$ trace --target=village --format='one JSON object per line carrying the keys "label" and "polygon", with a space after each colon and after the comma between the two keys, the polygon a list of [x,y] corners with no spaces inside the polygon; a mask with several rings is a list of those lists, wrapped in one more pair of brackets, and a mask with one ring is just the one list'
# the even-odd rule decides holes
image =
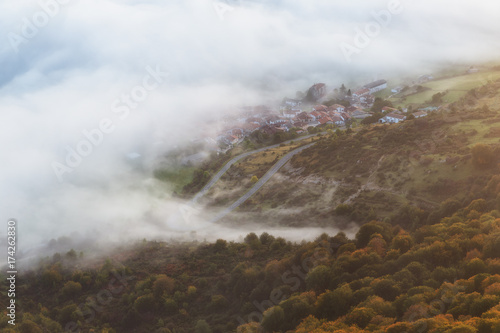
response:
{"label": "village", "polygon": [[[224,152],[233,147],[258,130],[263,134],[271,137],[278,133],[288,133],[292,131],[299,135],[335,128],[347,128],[358,123],[367,123],[362,121],[374,115],[372,108],[377,99],[374,94],[387,88],[387,81],[382,79],[364,85],[353,92],[343,85],[339,88],[329,90],[325,83],[317,83],[311,86],[307,92],[302,98],[291,98],[285,97],[280,104],[273,107],[262,105],[241,107],[236,114],[226,115],[218,125],[217,131],[212,131],[196,141],[200,142],[220,152]],[[400,123],[410,116],[407,108],[396,108],[384,105],[381,109],[380,117],[376,122],[384,124]],[[415,118],[425,117],[430,112],[437,108],[416,109],[411,115]],[[391,93],[398,93],[402,88],[391,89]]]}

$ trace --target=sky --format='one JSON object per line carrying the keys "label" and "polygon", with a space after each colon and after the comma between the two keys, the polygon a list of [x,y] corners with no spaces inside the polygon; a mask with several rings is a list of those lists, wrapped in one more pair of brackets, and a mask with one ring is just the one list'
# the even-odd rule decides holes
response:
{"label": "sky", "polygon": [[[239,105],[261,104],[293,96],[316,82],[324,82],[333,87],[344,82],[360,83],[397,74],[424,75],[442,66],[456,63],[473,65],[497,59],[500,48],[499,1],[361,0],[357,1],[307,0],[260,1],[256,0],[156,0],[27,0],[0,2],[0,128],[2,162],[0,166],[0,222],[15,217],[19,222],[19,240],[25,249],[61,236],[98,238],[103,239],[166,238],[197,229],[205,238],[224,231],[236,239],[238,231],[203,224],[186,226],[185,219],[178,219],[180,202],[169,194],[169,187],[154,180],[150,174],[158,156],[196,137],[199,132],[197,125]],[[141,151],[147,169],[139,172],[125,156]],[[74,157],[79,150],[84,156]]]}

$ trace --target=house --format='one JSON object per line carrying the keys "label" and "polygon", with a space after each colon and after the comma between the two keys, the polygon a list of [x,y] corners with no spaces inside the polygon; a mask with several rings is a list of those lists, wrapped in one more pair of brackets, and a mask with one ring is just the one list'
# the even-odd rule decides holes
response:
{"label": "house", "polygon": [[417,111],[413,113],[413,115],[415,118],[419,118],[424,117],[428,115],[425,111]]}
{"label": "house", "polygon": [[[296,122],[293,122],[293,127],[305,129],[310,125],[306,122],[298,121],[294,121]],[[298,134],[298,131],[297,132]]]}
{"label": "house", "polygon": [[283,117],[288,118],[286,119],[291,119],[295,117],[298,114],[302,112],[302,110],[298,109],[292,109],[290,110],[288,109],[283,111]]}
{"label": "house", "polygon": [[315,118],[314,117],[310,115],[305,112],[302,112],[298,114],[295,119],[298,121],[309,123],[315,120]]}
{"label": "house", "polygon": [[324,117],[321,117],[318,121],[320,125],[329,124],[334,124],[333,120],[328,116]]}
{"label": "house", "polygon": [[355,119],[363,119],[368,117],[372,115],[371,114],[367,112],[360,110],[362,109],[357,109],[354,111],[350,113],[351,117]]}
{"label": "house", "polygon": [[313,117],[314,117],[315,120],[319,119],[322,115],[320,112],[316,111],[313,111],[308,114]]}
{"label": "house", "polygon": [[266,124],[268,125],[272,125],[284,123],[287,121],[285,119],[281,119],[281,118],[275,115],[271,115],[273,116],[266,117]]}
{"label": "house", "polygon": [[340,112],[340,116],[344,119],[344,121],[350,120],[351,118],[351,117],[348,113],[344,112]]}
{"label": "house", "polygon": [[323,111],[324,112],[328,111],[328,107],[324,105],[316,105],[312,107],[312,111],[316,111],[319,112]]}
{"label": "house", "polygon": [[390,113],[388,114],[379,120],[380,123],[398,123],[404,121],[406,118],[406,116],[400,114]]}
{"label": "house", "polygon": [[417,82],[418,83],[424,83],[430,81],[434,79],[432,75],[422,75],[418,77]]}
{"label": "house", "polygon": [[330,111],[344,112],[346,108],[342,105],[338,104],[334,104],[332,105],[327,109]]}
{"label": "house", "polygon": [[332,122],[335,124],[340,126],[345,124],[344,120],[341,116],[337,115],[335,115],[331,117]]}
{"label": "house", "polygon": [[370,94],[380,91],[386,88],[387,88],[387,81],[385,80],[379,80],[372,82],[362,87],[369,90]]}
{"label": "house", "polygon": [[326,95],[326,85],[323,83],[316,83],[318,84],[314,84],[308,91],[308,96],[312,99],[310,100],[316,101],[320,99]]}
{"label": "house", "polygon": [[422,108],[418,109],[418,111],[431,112],[436,111],[440,109],[440,107],[425,107],[427,108]]}
{"label": "house", "polygon": [[355,97],[360,98],[362,96],[370,94],[370,89],[364,88],[354,92],[353,95]]}
{"label": "house", "polygon": [[362,104],[369,105],[373,104],[375,99],[372,95],[366,94],[365,94],[361,96],[360,95],[359,100]]}
{"label": "house", "polygon": [[391,92],[396,94],[402,91],[403,88],[401,87],[396,87],[392,89],[391,88]]}
{"label": "house", "polygon": [[474,67],[475,66],[471,66],[467,71],[468,74],[476,73],[479,72],[479,69]]}
{"label": "house", "polygon": [[238,143],[238,137],[231,135],[227,135],[223,137],[221,141],[222,141],[227,144],[233,145],[237,143]]}
{"label": "house", "polygon": [[285,108],[289,107],[290,108],[294,108],[302,105],[302,101],[295,99],[284,98],[283,102],[282,102],[281,106]]}

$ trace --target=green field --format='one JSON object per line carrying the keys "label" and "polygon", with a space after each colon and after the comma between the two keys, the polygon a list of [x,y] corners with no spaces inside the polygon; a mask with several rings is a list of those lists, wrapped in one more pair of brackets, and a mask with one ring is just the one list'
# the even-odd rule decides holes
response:
{"label": "green field", "polygon": [[500,71],[483,71],[473,74],[467,74],[449,78],[432,81],[422,84],[422,86],[431,89],[407,97],[404,101],[399,98],[390,99],[398,106],[414,104],[422,104],[432,99],[434,94],[448,90],[448,93],[443,98],[444,103],[451,103],[460,99],[469,90],[485,85],[489,81],[494,81],[500,79]]}
{"label": "green field", "polygon": [[180,168],[168,169],[163,169],[155,171],[155,177],[160,180],[170,184],[173,186],[173,192],[181,193],[184,186],[188,184],[192,181],[194,172],[196,168],[192,167],[178,167]]}

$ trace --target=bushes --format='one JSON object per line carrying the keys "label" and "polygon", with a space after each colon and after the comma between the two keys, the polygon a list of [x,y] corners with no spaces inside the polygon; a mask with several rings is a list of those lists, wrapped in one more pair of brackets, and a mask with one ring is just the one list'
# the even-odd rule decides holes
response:
{"label": "bushes", "polygon": [[134,308],[140,313],[152,312],[152,311],[156,310],[156,302],[154,297],[152,294],[148,294],[139,297],[135,300],[134,304]]}
{"label": "bushes", "polygon": [[77,282],[72,281],[68,281],[64,286],[61,291],[62,296],[66,299],[75,298],[81,292],[82,288],[81,284]]}
{"label": "bushes", "polygon": [[497,159],[492,150],[490,146],[483,144],[477,144],[472,147],[471,151],[472,155],[472,160],[474,164],[477,168],[483,168],[481,169],[492,167]]}
{"label": "bushes", "polygon": [[306,277],[306,284],[309,289],[314,291],[318,293],[322,292],[329,287],[330,282],[332,279],[332,273],[330,268],[323,265],[319,265],[310,271],[309,272]]}
{"label": "bushes", "polygon": [[362,248],[366,246],[369,242],[372,235],[376,233],[380,234],[384,239],[387,243],[391,242],[393,236],[392,233],[391,227],[388,223],[382,222],[373,221],[362,225],[356,235],[357,245],[358,248]]}
{"label": "bushes", "polygon": [[266,332],[271,332],[280,331],[284,323],[284,313],[283,309],[279,306],[274,306],[264,312],[261,326],[265,329]]}

